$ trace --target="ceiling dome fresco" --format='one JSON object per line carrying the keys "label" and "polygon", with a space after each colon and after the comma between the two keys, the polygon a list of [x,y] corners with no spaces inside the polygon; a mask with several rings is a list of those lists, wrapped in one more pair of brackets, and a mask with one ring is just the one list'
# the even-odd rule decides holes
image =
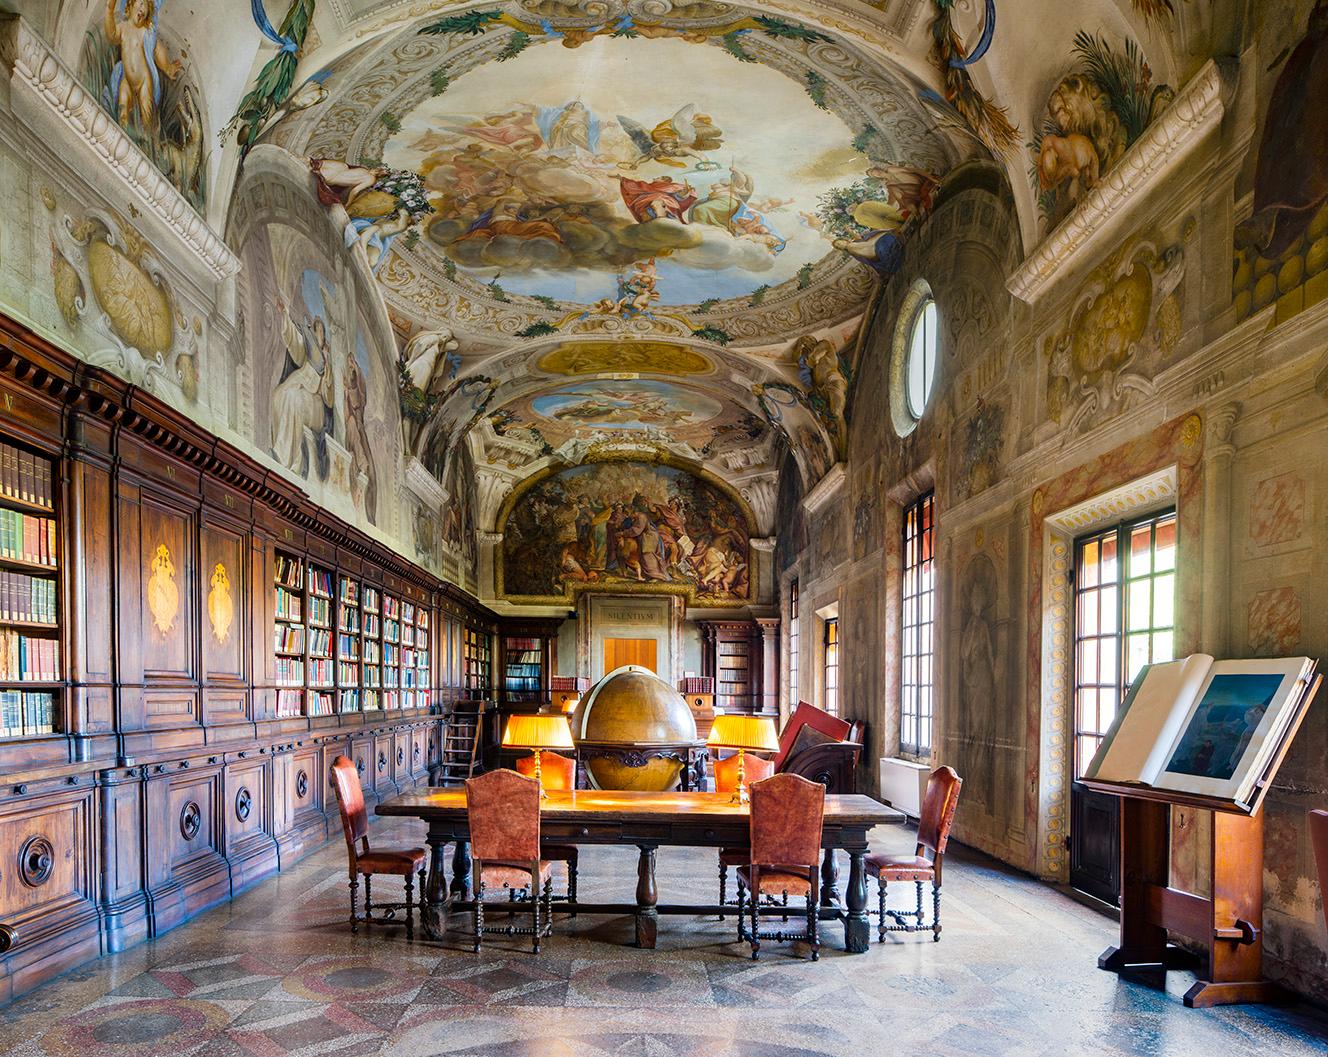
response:
{"label": "ceiling dome fresco", "polygon": [[[805,327],[840,321],[861,310],[871,277],[844,245],[885,230],[896,231],[933,198],[940,176],[977,149],[972,141],[939,133],[923,102],[923,86],[846,43],[801,23],[725,4],[630,5],[607,15],[602,6],[545,2],[484,7],[417,23],[392,39],[345,56],[328,79],[336,95],[298,149],[309,157],[378,164],[417,177],[430,212],[379,274],[389,297],[467,322],[456,295],[464,289],[473,320],[518,335],[531,320],[509,320],[513,308],[534,307],[543,326],[565,328],[580,316],[678,317],[700,330],[703,316],[722,307],[728,316],[779,304],[788,322]],[[730,317],[726,337],[759,339],[775,327],[738,327]],[[474,312],[476,301],[496,309],[486,317]]]}

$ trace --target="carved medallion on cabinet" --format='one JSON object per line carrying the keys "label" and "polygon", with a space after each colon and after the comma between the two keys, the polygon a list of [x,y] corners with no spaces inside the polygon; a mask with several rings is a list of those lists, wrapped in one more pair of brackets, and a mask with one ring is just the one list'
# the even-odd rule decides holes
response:
{"label": "carved medallion on cabinet", "polygon": [[191,643],[193,601],[187,595],[188,586],[195,583],[191,557],[191,523],[179,510],[159,506],[145,494],[140,507],[143,572],[143,661],[145,674],[193,676],[194,661]]}
{"label": "carved medallion on cabinet", "polygon": [[205,575],[203,609],[206,619],[203,638],[203,654],[206,676],[211,677],[223,676],[238,679],[244,678],[242,642],[245,632],[236,615],[244,611],[244,554],[243,537],[205,523],[201,529],[203,571]]}
{"label": "carved medallion on cabinet", "polygon": [[308,796],[309,790],[309,777],[307,771],[301,769],[296,776],[295,790],[298,799],[303,800]]}
{"label": "carved medallion on cabinet", "polygon": [[236,795],[235,806],[235,813],[238,820],[242,823],[247,822],[252,812],[253,805],[251,791],[246,787],[241,787]]}
{"label": "carved medallion on cabinet", "polygon": [[198,803],[191,800],[185,804],[181,811],[179,822],[180,832],[185,841],[193,841],[198,835],[202,826],[202,812]]}
{"label": "carved medallion on cabinet", "polygon": [[53,872],[55,852],[51,842],[45,835],[34,835],[26,840],[20,849],[18,857],[18,871],[21,882],[29,888],[37,888],[49,882]]}

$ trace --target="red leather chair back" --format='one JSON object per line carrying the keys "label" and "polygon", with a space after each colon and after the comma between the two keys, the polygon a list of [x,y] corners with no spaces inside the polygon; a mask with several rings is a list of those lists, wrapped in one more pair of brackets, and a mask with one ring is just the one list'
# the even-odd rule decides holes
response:
{"label": "red leather chair back", "polygon": [[799,733],[804,726],[810,726],[819,732],[837,741],[847,741],[851,727],[850,723],[808,703],[800,701],[780,735],[779,750],[773,761],[776,771],[781,770],[785,760],[791,751]]}
{"label": "red leather chair back", "polygon": [[344,834],[350,858],[350,866],[353,874],[359,851],[356,846],[356,841],[363,841],[367,850],[367,811],[358,772],[354,763],[344,755],[338,755],[332,765],[332,775]]}
{"label": "red leather chair back", "polygon": [[1324,906],[1325,921],[1328,925],[1328,810],[1311,810],[1309,814],[1309,827],[1311,843],[1314,850],[1322,898]]}
{"label": "red leather chair back", "polygon": [[820,862],[825,787],[794,774],[776,774],[749,787],[750,802],[751,863],[758,865],[813,866]]}
{"label": "red leather chair back", "polygon": [[[737,787],[738,757],[736,753],[731,756],[715,761],[714,768],[716,791],[732,793]],[[774,762],[749,753],[744,758],[745,781],[749,787],[754,783],[770,777],[774,772]]]}
{"label": "red leather chair back", "polygon": [[929,776],[926,791],[920,813],[918,836],[918,845],[936,856],[944,853],[954,818],[959,795],[963,782],[953,768],[946,766],[935,769]]}
{"label": "red leather chair back", "polygon": [[[541,776],[544,789],[555,791],[575,789],[576,764],[575,760],[550,751],[544,751],[541,755]],[[533,777],[535,773],[535,755],[517,759],[515,766],[520,774]]]}
{"label": "red leather chair back", "polygon": [[466,790],[470,836],[474,857],[482,861],[525,863],[540,859],[540,786],[533,777],[526,777],[512,770],[500,769],[466,780]]}

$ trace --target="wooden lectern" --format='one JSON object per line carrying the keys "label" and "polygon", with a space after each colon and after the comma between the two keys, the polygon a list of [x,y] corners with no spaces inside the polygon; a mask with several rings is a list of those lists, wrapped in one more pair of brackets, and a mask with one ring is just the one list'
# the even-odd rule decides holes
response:
{"label": "wooden lectern", "polygon": [[[1121,849],[1120,943],[1099,956],[1098,966],[1106,970],[1194,968],[1198,979],[1183,997],[1186,1007],[1271,1002],[1283,997],[1280,987],[1262,977],[1264,827],[1261,804],[1323,678],[1316,675],[1304,696],[1295,722],[1290,725],[1248,805],[1212,797],[1085,779],[1085,786],[1120,797]],[[1175,805],[1213,810],[1211,842],[1207,850],[1212,884],[1209,898],[1170,886],[1171,807]],[[1197,968],[1191,953],[1168,942],[1169,930],[1192,941],[1202,952]]]}

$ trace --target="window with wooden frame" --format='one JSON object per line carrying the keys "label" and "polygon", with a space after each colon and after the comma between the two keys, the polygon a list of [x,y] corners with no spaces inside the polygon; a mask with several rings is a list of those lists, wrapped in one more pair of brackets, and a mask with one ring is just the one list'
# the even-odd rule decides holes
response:
{"label": "window with wooden frame", "polygon": [[839,642],[838,631],[839,621],[837,617],[824,620],[823,645],[823,709],[833,715],[838,715],[838,692]]}
{"label": "window with wooden frame", "polygon": [[935,584],[934,561],[934,493],[930,492],[920,497],[903,512],[903,566],[901,608],[901,655],[900,750],[915,757],[927,755],[931,750],[933,721]]}
{"label": "window with wooden frame", "polygon": [[799,582],[795,579],[790,582],[789,604],[788,641],[788,680],[790,708],[795,707],[799,700],[799,667],[800,637]]}
{"label": "window with wooden frame", "polygon": [[1075,778],[1082,776],[1114,719],[1123,696],[1144,665],[1174,659],[1177,546],[1177,517],[1172,509],[1088,535],[1076,540],[1074,569],[1075,617],[1074,708],[1075,716]]}

